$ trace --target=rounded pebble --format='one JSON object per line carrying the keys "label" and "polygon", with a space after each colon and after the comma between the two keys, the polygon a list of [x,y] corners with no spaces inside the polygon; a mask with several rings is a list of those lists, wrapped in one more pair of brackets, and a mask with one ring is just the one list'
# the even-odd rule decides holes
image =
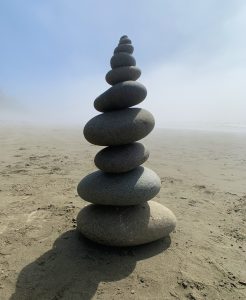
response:
{"label": "rounded pebble", "polygon": [[117,84],[113,86],[106,91],[95,99],[94,104],[95,109],[101,112],[104,112],[113,110],[117,110],[133,106],[138,104],[142,102],[145,98],[147,94],[147,90],[143,85],[138,82],[132,81],[126,81]]}
{"label": "rounded pebble", "polygon": [[141,74],[141,70],[138,68],[134,66],[129,66],[125,67],[121,67],[110,70],[106,75],[105,78],[107,82],[108,83],[112,85],[116,84],[120,82],[132,80],[133,81],[137,80],[140,76]]}
{"label": "rounded pebble", "polygon": [[128,66],[134,66],[136,65],[136,61],[134,57],[128,53],[120,52],[121,53],[114,54],[111,59],[110,62],[111,68],[114,69],[119,67]]}
{"label": "rounded pebble", "polygon": [[147,160],[149,156],[149,152],[142,143],[134,143],[126,145],[118,146],[110,146],[103,149],[97,153],[94,159],[95,165],[101,170],[105,172],[114,173],[120,173],[127,172],[133,169],[142,164]]}
{"label": "rounded pebble", "polygon": [[149,200],[156,196],[160,190],[161,184],[160,179],[156,173],[150,169],[139,166],[133,170],[125,173],[118,174],[110,173],[106,173],[99,170],[88,175],[81,180],[77,187],[78,195],[84,200],[94,204],[123,206],[136,205]]}
{"label": "rounded pebble", "polygon": [[119,44],[130,44],[133,42],[127,37],[122,37],[119,42]]}
{"label": "rounded pebble", "polygon": [[134,50],[134,47],[130,44],[121,44],[117,46],[114,51],[114,54],[118,53],[123,52],[127,53],[132,54]]}
{"label": "rounded pebble", "polygon": [[153,115],[145,109],[137,108],[125,108],[127,109],[118,110],[97,115],[89,121],[87,123],[84,128],[84,135],[88,142],[97,145],[105,146],[122,145],[132,143],[141,139],[148,135],[154,128],[155,122]]}
{"label": "rounded pebble", "polygon": [[167,236],[175,229],[176,223],[176,218],[170,210],[164,206],[154,201],[150,201],[140,205],[127,207],[107,207],[96,205],[89,205],[83,208],[79,213],[77,219],[77,229],[86,237],[98,243],[110,246],[118,246],[122,247],[127,246],[134,246],[144,244],[158,240]]}

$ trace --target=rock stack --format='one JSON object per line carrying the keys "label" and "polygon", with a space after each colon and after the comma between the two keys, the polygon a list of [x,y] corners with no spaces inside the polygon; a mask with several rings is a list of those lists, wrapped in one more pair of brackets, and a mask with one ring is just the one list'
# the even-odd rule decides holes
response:
{"label": "rock stack", "polygon": [[91,119],[84,127],[84,136],[90,143],[107,147],[98,152],[94,160],[99,170],[88,175],[82,179],[77,188],[79,196],[92,204],[86,206],[79,213],[77,219],[77,228],[85,237],[102,244],[114,246],[133,246],[148,243],[166,236],[175,229],[176,219],[170,210],[158,203],[150,200],[158,194],[161,186],[160,178],[150,169],[140,166],[149,158],[149,152],[142,143],[136,142],[149,134],[154,127],[155,121],[151,113],[144,109],[131,107],[145,100],[148,91],[143,85],[135,81],[141,76],[141,70],[137,68],[135,59],[132,55],[134,49],[130,39],[126,36],[122,36],[110,62],[112,70],[107,73],[106,80],[112,87],[95,99],[94,108],[102,113]]}

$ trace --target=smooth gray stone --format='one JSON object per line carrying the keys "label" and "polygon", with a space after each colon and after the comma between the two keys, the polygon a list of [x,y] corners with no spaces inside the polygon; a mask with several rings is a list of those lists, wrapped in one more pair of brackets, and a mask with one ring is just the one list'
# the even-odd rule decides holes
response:
{"label": "smooth gray stone", "polygon": [[95,165],[101,170],[105,172],[118,173],[128,172],[129,171],[144,163],[148,159],[149,155],[149,151],[145,148],[143,144],[139,143],[135,143],[126,145],[118,146],[110,146],[103,149],[97,153],[94,159]]}
{"label": "smooth gray stone", "polygon": [[117,46],[114,51],[114,54],[121,52],[125,52],[131,54],[133,53],[134,49],[134,47],[130,44],[121,44]]}
{"label": "smooth gray stone", "polygon": [[125,38],[121,38],[119,42],[119,44],[130,44],[133,42],[127,37],[123,37]]}
{"label": "smooth gray stone", "polygon": [[142,203],[151,199],[157,195],[161,187],[161,183],[160,179],[156,173],[150,169],[140,166],[129,172],[119,174],[111,173],[106,173],[99,170],[92,173],[83,178],[78,185],[77,190],[79,196],[86,201],[95,204],[108,205],[123,206],[136,205]]}
{"label": "smooth gray stone", "polygon": [[126,66],[134,66],[136,65],[136,61],[134,57],[128,53],[120,52],[121,53],[114,54],[111,59],[110,62],[111,68],[113,69]]}
{"label": "smooth gray stone", "polygon": [[98,243],[110,246],[118,246],[122,247],[127,246],[134,246],[148,243],[166,237],[175,229],[176,223],[176,218],[170,210],[164,206],[154,201],[150,201],[140,205],[127,207],[106,207],[98,205],[89,205],[84,207],[79,213],[77,217],[77,228],[85,237]]}
{"label": "smooth gray stone", "polygon": [[126,81],[117,84],[113,86],[106,91],[95,99],[94,104],[95,109],[101,112],[105,112],[113,110],[117,110],[122,109],[136,105],[142,102],[145,98],[147,94],[147,90],[143,85],[138,82],[132,81]]}
{"label": "smooth gray stone", "polygon": [[106,75],[105,78],[108,84],[114,85],[121,82],[128,81],[133,81],[137,80],[140,76],[141,74],[141,70],[138,68],[134,66],[129,66],[125,67],[121,67],[110,70]]}
{"label": "smooth gray stone", "polygon": [[154,128],[155,122],[154,118],[152,114],[146,110],[139,108],[128,108],[126,109],[103,113],[98,115],[93,118],[85,125],[84,130],[84,135],[88,142],[96,145],[105,146],[122,145],[132,143],[141,139],[148,135],[152,130]]}

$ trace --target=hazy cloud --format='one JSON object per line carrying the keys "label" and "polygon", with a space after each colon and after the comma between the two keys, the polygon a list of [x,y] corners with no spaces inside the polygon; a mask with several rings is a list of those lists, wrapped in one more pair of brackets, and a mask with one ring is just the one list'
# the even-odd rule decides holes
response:
{"label": "hazy cloud", "polygon": [[3,113],[7,111],[11,112],[12,111],[16,112],[17,111],[21,111],[22,109],[22,107],[18,101],[14,98],[7,95],[1,90],[0,91],[0,112]]}
{"label": "hazy cloud", "polygon": [[[83,123],[97,113],[93,108],[93,100],[108,87],[103,77],[110,68],[109,61],[114,48],[121,34],[129,34],[134,44],[137,64],[142,70],[142,77],[138,80],[145,84],[148,90],[148,97],[141,105],[154,113],[158,126],[164,126],[168,123],[203,122],[211,123],[222,122],[245,122],[244,112],[246,108],[244,81],[246,74],[246,41],[244,36],[246,29],[246,1],[213,0],[203,1],[188,0],[184,1],[179,0],[131,1],[118,2],[112,1],[54,1],[27,1],[24,5],[15,1],[15,5],[11,2],[0,4],[0,30],[2,41],[0,80],[4,90],[18,100],[19,104],[25,108],[25,117],[35,121],[50,122]],[[14,102],[4,98],[0,103],[1,107],[14,107]]]}

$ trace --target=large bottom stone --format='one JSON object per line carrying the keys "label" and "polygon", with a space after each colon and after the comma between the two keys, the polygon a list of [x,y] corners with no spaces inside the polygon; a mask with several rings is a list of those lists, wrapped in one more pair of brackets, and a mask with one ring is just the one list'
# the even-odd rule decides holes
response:
{"label": "large bottom stone", "polygon": [[109,205],[123,206],[136,205],[142,203],[151,199],[157,195],[160,189],[161,185],[160,179],[156,173],[150,169],[140,166],[129,172],[119,174],[111,173],[107,173],[100,171],[96,171],[83,178],[78,185],[77,190],[80,197],[85,200],[94,204]]}
{"label": "large bottom stone", "polygon": [[83,208],[79,213],[77,217],[77,229],[87,238],[101,244],[112,246],[133,246],[148,243],[160,239],[169,235],[174,229],[176,225],[176,219],[173,213],[169,209],[158,203],[153,201],[150,201],[140,205],[127,207],[118,207],[108,206],[108,207],[97,205],[89,205]]}

